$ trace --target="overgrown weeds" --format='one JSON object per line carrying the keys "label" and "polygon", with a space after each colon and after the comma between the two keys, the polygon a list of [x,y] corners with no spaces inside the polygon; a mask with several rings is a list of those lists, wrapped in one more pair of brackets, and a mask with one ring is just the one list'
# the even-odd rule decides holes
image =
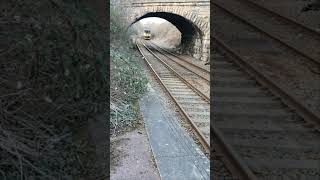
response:
{"label": "overgrown weeds", "polygon": [[92,169],[92,165],[81,161],[80,157],[91,153],[84,149],[82,144],[75,143],[74,138],[75,129],[85,123],[90,118],[95,118],[96,114],[107,112],[108,94],[109,87],[107,74],[108,68],[106,61],[107,57],[105,32],[99,26],[87,10],[82,5],[82,0],[18,0],[2,2],[2,9],[0,16],[1,39],[0,60],[0,149],[0,179],[70,179],[96,173]]}
{"label": "overgrown weeds", "polygon": [[127,27],[124,21],[121,21],[121,18],[124,17],[125,12],[121,12],[118,7],[112,7],[110,15],[110,28],[111,44],[110,48],[111,66],[111,87],[110,85],[111,95],[110,105],[111,111],[111,127],[112,133],[124,127],[132,126],[137,118],[137,112],[133,108],[133,104],[146,90],[147,79],[138,60],[141,59],[137,56],[137,52],[130,48],[132,45],[129,39],[129,35],[127,31]]}

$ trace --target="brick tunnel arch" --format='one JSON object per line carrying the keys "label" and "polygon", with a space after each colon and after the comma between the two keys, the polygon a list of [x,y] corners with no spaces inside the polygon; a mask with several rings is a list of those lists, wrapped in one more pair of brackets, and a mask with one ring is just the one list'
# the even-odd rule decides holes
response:
{"label": "brick tunnel arch", "polygon": [[127,6],[126,11],[130,14],[127,18],[129,26],[142,19],[149,17],[157,17],[162,18],[166,20],[175,26],[181,33],[181,40],[182,48],[186,53],[186,51],[191,55],[197,59],[204,61],[209,60],[210,44],[210,21],[209,17],[205,17],[201,16],[197,13],[190,10],[189,7],[179,7],[157,6],[145,6],[133,7]]}
{"label": "brick tunnel arch", "polygon": [[197,58],[201,58],[201,51],[203,35],[203,32],[191,21],[182,16],[173,13],[167,12],[149,12],[134,20],[129,26],[129,27],[135,23],[145,18],[152,17],[156,17],[161,18],[166,20],[175,26],[181,33],[181,51],[188,54],[192,55]]}

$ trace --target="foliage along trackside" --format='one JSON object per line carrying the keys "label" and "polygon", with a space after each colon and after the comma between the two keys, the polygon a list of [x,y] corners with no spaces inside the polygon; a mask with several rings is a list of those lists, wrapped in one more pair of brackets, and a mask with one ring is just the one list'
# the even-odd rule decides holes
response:
{"label": "foliage along trackside", "polygon": [[111,41],[110,48],[111,66],[110,70],[111,78],[111,84],[110,88],[111,98],[110,102],[111,114],[111,133],[118,131],[124,127],[132,126],[137,118],[137,111],[133,110],[135,109],[134,105],[137,100],[146,90],[147,79],[144,73],[140,63],[138,63],[139,58],[136,54],[137,52],[132,49],[134,45],[129,42],[129,33],[127,33],[125,23],[121,21],[121,18],[125,12],[121,12],[117,7],[111,7],[110,12],[110,35]]}
{"label": "foliage along trackside", "polygon": [[82,179],[78,177],[92,177],[84,179],[100,179],[95,177],[99,175],[94,166],[94,161],[81,157],[89,157],[94,153],[86,141],[77,141],[77,131],[82,127],[86,127],[87,121],[96,118],[97,114],[106,113],[108,109],[109,87],[107,74],[109,67],[107,63],[108,56],[107,49],[107,40],[105,32],[98,24],[88,9],[84,8],[82,0],[18,0],[1,2],[0,29],[1,46],[0,51],[0,160],[0,179],[30,179],[35,180],[58,179]]}

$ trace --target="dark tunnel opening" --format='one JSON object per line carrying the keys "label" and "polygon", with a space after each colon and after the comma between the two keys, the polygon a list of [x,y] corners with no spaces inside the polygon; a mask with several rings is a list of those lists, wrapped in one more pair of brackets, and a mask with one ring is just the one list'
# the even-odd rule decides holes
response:
{"label": "dark tunnel opening", "polygon": [[173,13],[163,12],[150,12],[140,17],[130,24],[129,27],[136,23],[137,22],[145,18],[152,17],[156,17],[161,18],[166,20],[175,26],[181,33],[181,43],[180,48],[182,53],[184,53],[192,55],[194,54],[194,48],[197,38],[200,42],[203,35],[199,28],[195,26],[192,22],[184,17],[181,16]]}

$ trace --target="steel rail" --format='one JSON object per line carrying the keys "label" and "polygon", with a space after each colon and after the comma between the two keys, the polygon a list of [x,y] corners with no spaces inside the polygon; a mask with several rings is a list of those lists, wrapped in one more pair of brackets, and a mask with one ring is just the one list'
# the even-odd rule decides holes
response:
{"label": "steel rail", "polygon": [[201,97],[207,102],[210,103],[210,98],[204,94],[196,88],[185,79],[177,72],[172,68],[165,62],[159,57],[155,54],[142,42],[142,45],[155,57],[165,66],[172,72],[181,80],[189,87],[193,90]]}
{"label": "steel rail", "polygon": [[233,17],[237,19],[247,25],[253,28],[259,32],[276,41],[293,51],[298,54],[302,56],[310,61],[314,63],[318,66],[320,66],[320,60],[316,59],[315,59],[309,55],[292,46],[280,39],[281,38],[275,37],[275,36],[254,24],[248,21],[241,17],[240,17],[231,11],[224,7],[220,5],[215,1],[213,1],[214,6],[215,6],[221,9],[229,14]]}
{"label": "steel rail", "polygon": [[211,132],[213,137],[216,137],[217,141],[218,142],[214,142],[219,146],[215,148],[217,149],[219,153],[224,154],[225,162],[228,169],[232,174],[237,175],[239,179],[244,180],[257,180],[257,178],[254,174],[240,157],[227,142],[223,135],[221,131],[212,124],[211,127]]}
{"label": "steel rail", "polygon": [[173,53],[163,48],[162,48],[154,43],[153,42],[149,42],[154,45],[163,51],[164,51],[169,54],[177,58],[178,59],[179,59],[191,65],[192,66],[193,66],[199,69],[204,72],[209,73],[211,72],[197,65],[190,62],[184,60],[180,57]]}
{"label": "steel rail", "polygon": [[[231,170],[232,174],[238,176],[236,177],[245,180],[256,180],[256,178],[252,172],[250,170],[242,161],[238,155],[233,151],[231,146],[225,143],[226,141],[221,132],[216,128],[212,126],[211,125],[211,129],[214,135],[218,140],[216,143],[220,147],[211,147],[217,150],[222,153],[226,153],[227,155],[224,160],[228,166],[228,169]],[[206,142],[206,141],[200,130],[198,130],[196,125],[192,122],[192,120],[184,110],[179,104],[170,92],[166,87],[159,76],[157,76],[157,78],[166,90],[170,96],[178,106],[182,113],[187,119],[195,130],[198,135],[200,135],[201,139],[200,144],[205,145],[202,143]],[[149,62],[147,60],[145,56],[144,55],[145,60],[149,63],[149,67],[153,69]],[[150,49],[149,49],[144,45],[145,48],[152,54]],[[209,145],[207,145],[207,149],[205,146],[206,151],[209,151]],[[141,54],[143,54],[138,45],[137,46]],[[155,56],[159,61],[159,57]],[[154,69],[154,73],[156,73]]]}
{"label": "steel rail", "polygon": [[315,125],[320,126],[320,115],[315,112],[314,112],[301,103],[295,98],[287,93],[278,85],[268,77],[259,71],[258,69],[247,62],[236,52],[229,46],[216,36],[214,36],[213,39],[215,43],[217,43],[218,47],[222,47],[224,51],[227,51],[227,55],[232,58],[229,58],[236,64],[256,80],[258,83],[267,88],[286,105],[293,110],[307,122],[312,125]]}
{"label": "steel rail", "polygon": [[[256,69],[248,63],[243,60],[240,55],[235,52],[227,45],[217,37],[215,36],[213,39],[218,51],[225,52],[224,54],[236,65],[240,67],[241,69],[252,77],[263,87],[265,87],[272,92],[272,94],[279,98],[284,104],[293,109],[295,107],[289,106],[287,98],[292,98],[288,95],[280,88],[275,84],[267,77],[262,74]],[[231,162],[236,165],[236,167],[242,168],[241,172],[245,172],[243,174],[248,176],[240,179],[257,179],[256,175],[255,175],[238,154],[234,151],[233,147],[223,140],[224,138],[222,133],[212,123],[211,125],[212,134],[218,137],[217,139],[221,145],[218,148],[223,147],[221,151],[228,155],[225,156],[225,158],[229,158],[229,156],[232,156]],[[305,115],[301,115],[299,110],[296,110],[297,115],[305,118]],[[235,171],[233,168],[231,172]],[[285,96],[285,99],[282,97]]]}
{"label": "steel rail", "polygon": [[[158,51],[158,52],[166,57],[172,61],[180,66],[184,67],[186,69],[199,77],[204,80],[208,83],[210,83],[210,79],[209,81],[210,77],[209,78],[209,79],[208,79],[203,76],[199,74],[198,74],[189,68],[182,64],[176,61],[171,58],[166,54],[157,49],[157,47],[154,49]],[[183,60],[178,59],[181,61]],[[151,44],[154,45],[154,43]],[[182,61],[185,62],[187,61]],[[210,75],[209,73],[208,75]]]}
{"label": "steel rail", "polygon": [[278,17],[279,18],[280,18],[301,28],[306,30],[315,35],[320,37],[320,32],[301,23],[293,19],[280,14],[279,13],[272,10],[255,2],[254,2],[251,0],[239,0],[237,1],[242,1],[248,3],[246,4],[250,4],[255,7],[261,10],[268,12],[268,13]]}
{"label": "steel rail", "polygon": [[[144,58],[143,58],[152,72],[156,77],[156,78],[160,83],[161,85],[169,95],[173,101],[177,106],[182,114],[192,126],[196,133],[199,138],[200,143],[202,144],[204,148],[207,153],[210,153],[210,143],[209,143],[201,132],[193,122],[190,117],[180,104],[178,102],[175,97],[174,97],[166,86],[164,82],[162,81],[160,77],[154,69],[151,64],[142,51],[137,42],[136,44],[137,48]],[[148,48],[147,50],[149,51]]]}

